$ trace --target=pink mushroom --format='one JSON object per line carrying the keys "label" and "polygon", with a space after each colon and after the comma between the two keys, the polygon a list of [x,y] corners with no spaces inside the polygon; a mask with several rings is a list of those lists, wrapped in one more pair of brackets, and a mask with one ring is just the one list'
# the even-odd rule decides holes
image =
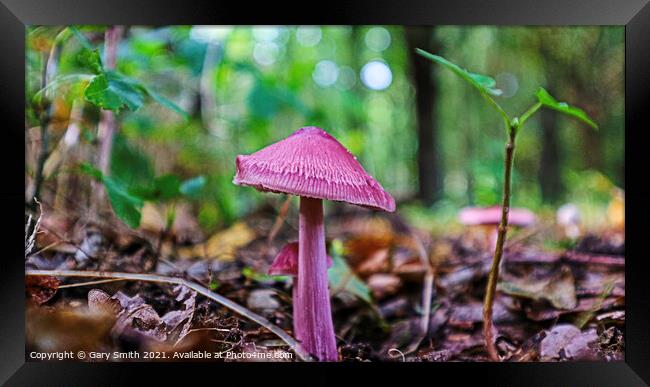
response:
{"label": "pink mushroom", "polygon": [[[300,307],[302,307],[300,302],[298,301],[299,297],[297,291],[299,251],[299,242],[291,242],[284,246],[277,255],[268,271],[269,275],[286,275],[294,277],[293,290],[292,288],[293,313],[294,317]],[[302,321],[294,318],[294,332],[304,331],[306,328],[302,325]],[[327,259],[327,267],[329,268],[334,264],[332,259],[328,254]]]}
{"label": "pink mushroom", "polygon": [[236,174],[233,182],[238,185],[251,186],[261,191],[279,192],[300,196],[299,234],[297,278],[294,306],[294,333],[305,349],[323,361],[337,361],[338,355],[332,320],[328,284],[323,209],[322,200],[342,201],[379,210],[394,211],[395,207],[394,199],[382,187],[378,182],[367,173],[352,154],[334,138],[322,129],[315,127],[303,127],[285,139],[266,147],[251,155],[239,155],[236,160]]}
{"label": "pink mushroom", "polygon": [[[496,241],[498,233],[498,228],[501,218],[501,206],[494,206],[490,207],[467,207],[460,210],[459,217],[459,222],[467,226],[486,226],[489,233],[490,248],[496,247]],[[529,210],[521,208],[510,208],[508,215],[508,226],[528,227],[536,222],[536,216]]]}

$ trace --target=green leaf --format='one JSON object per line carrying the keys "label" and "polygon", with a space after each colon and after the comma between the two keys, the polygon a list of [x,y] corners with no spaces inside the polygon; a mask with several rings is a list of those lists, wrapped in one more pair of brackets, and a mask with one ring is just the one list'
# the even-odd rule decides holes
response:
{"label": "green leaf", "polygon": [[144,203],[142,199],[136,196],[130,194],[123,184],[109,177],[104,177],[104,184],[107,190],[111,205],[116,215],[132,228],[136,228],[140,225],[141,217],[141,213]]}
{"label": "green leaf", "polygon": [[87,163],[81,163],[79,167],[81,173],[89,176],[101,182],[103,178],[103,175],[101,171],[93,166]]}
{"label": "green leaf", "polygon": [[250,267],[244,267],[241,272],[243,276],[254,281],[262,283],[271,283],[277,281],[284,281],[288,280],[291,276],[277,275],[271,275],[255,271],[255,270]]}
{"label": "green leaf", "polygon": [[99,74],[104,73],[104,69],[98,49],[83,49],[78,56],[80,62],[95,74]]}
{"label": "green leaf", "polygon": [[368,303],[372,302],[370,290],[363,281],[362,281],[355,275],[347,264],[344,258],[334,252],[333,252],[332,257],[333,261],[333,265],[328,271],[328,276],[331,288],[334,289],[333,293],[339,290],[344,290],[360,298]]}
{"label": "green leaf", "polygon": [[546,107],[563,113],[578,119],[584,122],[593,128],[598,130],[598,127],[596,123],[588,117],[588,116],[583,110],[576,107],[571,106],[565,102],[559,102],[544,89],[545,88],[540,87],[535,94],[538,100],[542,105]]}
{"label": "green leaf", "polygon": [[496,87],[496,81],[492,78],[486,75],[474,73],[468,71],[440,56],[432,54],[418,48],[415,49],[417,53],[437,63],[442,65],[456,74],[478,90],[485,99],[501,116],[508,128],[511,125],[509,116],[505,111],[491,96],[497,96],[502,94],[502,91]]}
{"label": "green leaf", "polygon": [[106,72],[97,75],[93,78],[85,90],[84,95],[85,99],[89,102],[104,109],[119,112],[122,108],[127,107],[132,111],[134,111],[141,107],[144,101],[144,91],[141,85],[134,81],[120,74],[113,72]]}
{"label": "green leaf", "polygon": [[141,198],[131,194],[124,183],[116,179],[103,175],[101,171],[89,164],[81,164],[81,172],[90,176],[103,183],[106,189],[111,206],[116,215],[128,225],[132,228],[137,228],[141,220],[141,213],[144,203]]}
{"label": "green leaf", "polygon": [[151,159],[139,148],[130,143],[124,134],[118,132],[115,136],[111,152],[110,169],[110,176],[121,181],[128,187],[139,186],[149,186],[153,185],[155,174],[154,167]]}
{"label": "green leaf", "polygon": [[186,180],[180,185],[180,192],[184,195],[195,198],[200,194],[203,189],[205,185],[207,180],[204,176],[198,176],[193,178]]}
{"label": "green leaf", "polygon": [[154,185],[156,190],[156,200],[161,201],[167,201],[176,198],[180,195],[180,190],[181,182],[179,177],[175,175],[170,174],[157,177],[154,181]]}
{"label": "green leaf", "polygon": [[496,87],[496,81],[491,77],[486,75],[470,72],[440,56],[432,54],[420,49],[416,49],[416,52],[422,56],[442,65],[447,68],[478,89],[482,92],[484,92],[490,95],[498,96],[502,94],[502,91]]}

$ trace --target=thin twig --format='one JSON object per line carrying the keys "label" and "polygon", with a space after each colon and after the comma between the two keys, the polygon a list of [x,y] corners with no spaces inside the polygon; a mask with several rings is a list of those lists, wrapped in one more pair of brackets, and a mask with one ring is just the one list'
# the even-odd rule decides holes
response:
{"label": "thin twig", "polygon": [[424,279],[422,293],[422,315],[420,323],[420,332],[417,338],[409,347],[406,351],[407,354],[415,351],[426,336],[428,332],[430,322],[431,304],[433,295],[434,271],[428,258],[426,250],[422,242],[415,232],[409,226],[409,231],[413,240],[414,240],[418,251],[418,255],[422,263],[426,269]]}
{"label": "thin twig", "polygon": [[107,283],[109,283],[121,281],[125,281],[125,279],[119,278],[114,278],[112,279],[108,279],[92,281],[76,283],[69,284],[63,285],[58,286],[58,289],[72,288],[76,287],[89,286]]}
{"label": "thin twig", "polygon": [[257,323],[276,335],[286,343],[296,354],[302,361],[313,361],[312,356],[302,348],[296,340],[279,327],[273,324],[263,317],[234,302],[227,298],[211,291],[203,286],[186,280],[182,278],[161,276],[152,274],[129,273],[117,272],[83,271],[68,270],[26,270],[26,275],[43,276],[92,278],[121,279],[127,280],[181,285],[193,290],[206,297]]}

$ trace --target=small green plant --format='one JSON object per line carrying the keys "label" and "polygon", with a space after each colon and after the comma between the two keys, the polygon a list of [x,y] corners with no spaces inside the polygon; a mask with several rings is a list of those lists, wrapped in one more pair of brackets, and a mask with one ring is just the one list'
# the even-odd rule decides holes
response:
{"label": "small green plant", "polygon": [[453,72],[472,86],[477,89],[491,107],[495,109],[503,120],[507,136],[507,140],[505,148],[505,161],[501,220],[499,225],[497,241],[484,298],[483,315],[483,326],[486,348],[491,360],[498,361],[499,357],[495,343],[492,315],[494,299],[504,244],[506,240],[511,193],[511,178],[517,134],[523,126],[542,106],[560,112],[584,122],[594,129],[598,129],[597,125],[591,120],[583,110],[571,106],[564,102],[559,102],[540,86],[535,95],[538,101],[520,116],[510,117],[493,97],[501,94],[500,90],[496,88],[496,81],[490,76],[470,72],[440,56],[432,54],[420,49],[416,49],[417,53],[434,62],[442,65]]}
{"label": "small green plant", "polygon": [[167,205],[167,214],[165,230],[170,230],[175,220],[175,209],[176,201],[182,198],[186,199],[198,196],[201,192],[206,182],[205,176],[199,176],[183,181],[177,176],[171,174],[148,178],[137,182],[128,182],[118,174],[104,175],[100,170],[89,164],[85,163],[80,165],[81,173],[92,177],[103,184],[108,194],[108,198],[115,215],[132,228],[136,228],[140,225],[141,217],[141,212],[145,202]]}

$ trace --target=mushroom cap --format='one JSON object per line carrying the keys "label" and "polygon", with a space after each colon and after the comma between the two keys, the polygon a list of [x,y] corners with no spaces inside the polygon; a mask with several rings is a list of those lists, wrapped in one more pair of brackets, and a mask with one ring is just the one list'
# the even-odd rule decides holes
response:
{"label": "mushroom cap", "polygon": [[250,155],[238,155],[236,161],[236,174],[233,180],[234,184],[254,187],[258,190],[291,194],[306,197],[344,202],[391,212],[395,210],[395,201],[372,176],[367,173],[353,155],[333,137],[321,128],[315,127],[303,127],[285,139],[270,145]]}
{"label": "mushroom cap", "polygon": [[[494,206],[490,207],[466,207],[461,210],[459,214],[459,221],[465,225],[497,225],[500,223],[502,210],[501,206]],[[508,219],[508,224],[514,226],[528,226],[536,222],[536,216],[529,210],[522,208],[510,208]]]}
{"label": "mushroom cap", "polygon": [[[274,261],[268,271],[268,275],[285,275],[298,276],[298,270],[299,242],[292,242],[286,244],[280,251],[275,258]],[[328,254],[327,259],[327,267],[330,267],[334,264],[332,259]]]}

